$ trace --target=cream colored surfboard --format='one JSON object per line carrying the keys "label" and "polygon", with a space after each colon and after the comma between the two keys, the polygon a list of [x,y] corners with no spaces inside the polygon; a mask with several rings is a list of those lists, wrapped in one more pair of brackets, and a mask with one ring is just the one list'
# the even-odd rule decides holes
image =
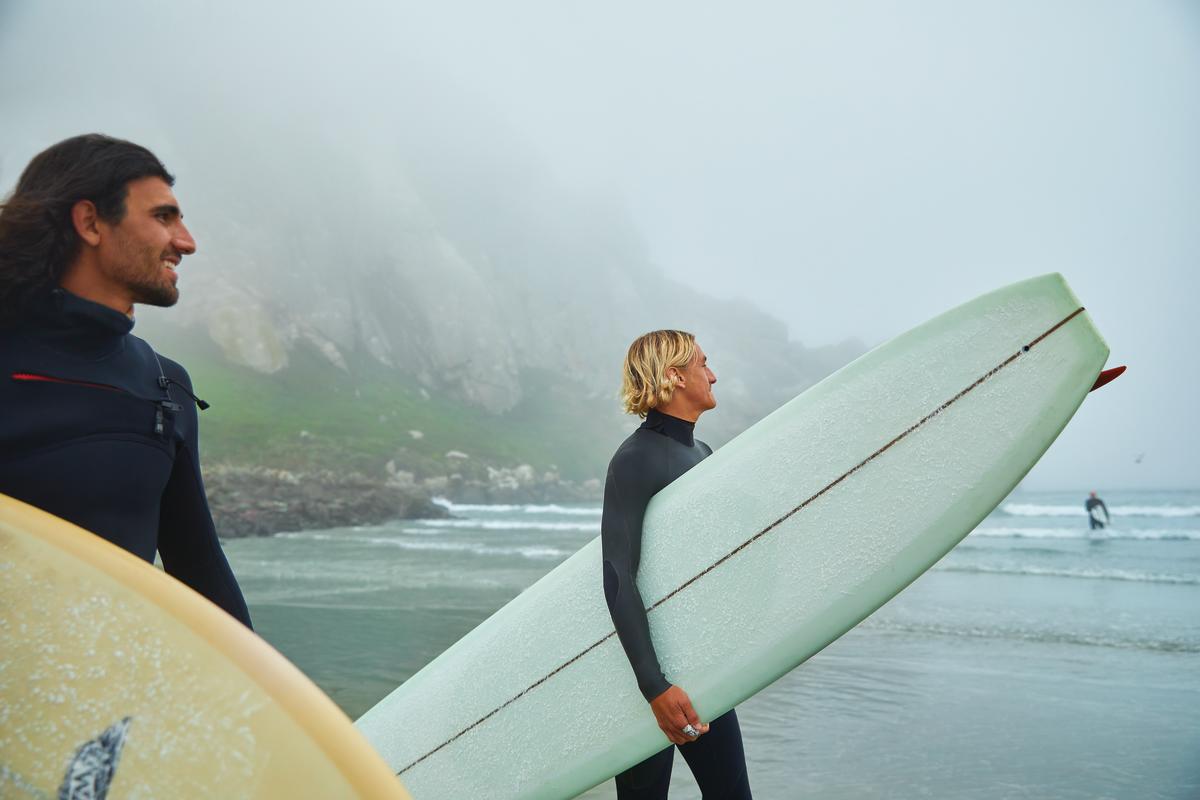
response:
{"label": "cream colored surfboard", "polygon": [[391,771],[335,704],[277,651],[198,594],[152,566],[84,530],[16,500],[0,495],[0,797],[144,800],[163,798],[362,798],[399,800],[410,797]]}

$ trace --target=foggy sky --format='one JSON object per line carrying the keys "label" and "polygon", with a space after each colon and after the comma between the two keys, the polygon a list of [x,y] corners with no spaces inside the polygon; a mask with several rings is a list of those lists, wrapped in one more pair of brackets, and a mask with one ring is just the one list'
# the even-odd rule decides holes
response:
{"label": "foggy sky", "polygon": [[[982,292],[1047,271],[1063,272],[1112,348],[1111,364],[1129,363],[1127,375],[1089,399],[1024,485],[1034,488],[1200,487],[1196,304],[1200,297],[1200,8],[1192,2],[586,4],[547,2],[510,3],[334,4],[109,3],[0,3],[0,191],[7,193],[30,155],[63,137],[95,129],[146,143],[179,175],[182,200],[190,183],[222,179],[218,170],[191,171],[187,146],[209,127],[246,144],[224,168],[265,150],[375,155],[383,144],[419,132],[424,142],[453,137],[458,149],[480,155],[453,165],[462,180],[490,181],[480,192],[489,202],[503,203],[507,181],[551,180],[626,208],[653,259],[665,272],[711,295],[743,297],[786,322],[794,338],[814,346],[855,337],[872,346]],[[264,186],[264,206],[287,206]],[[331,203],[370,202],[349,194]]]}

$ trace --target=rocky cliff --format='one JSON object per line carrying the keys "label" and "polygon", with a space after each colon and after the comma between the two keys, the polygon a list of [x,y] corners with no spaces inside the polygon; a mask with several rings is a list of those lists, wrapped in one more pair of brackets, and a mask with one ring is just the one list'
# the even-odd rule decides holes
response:
{"label": "rocky cliff", "polygon": [[[620,363],[629,341],[651,328],[676,327],[696,332],[718,376],[719,408],[703,419],[700,436],[716,447],[863,350],[857,342],[814,350],[790,339],[785,325],[738,299],[712,297],[703,287],[671,279],[649,259],[642,236],[617,201],[563,186],[520,146],[416,126],[389,141],[359,131],[356,148],[328,136],[308,135],[297,145],[281,129],[260,129],[252,150],[232,131],[178,143],[186,157],[177,190],[201,249],[181,266],[182,301],[175,309],[139,311],[139,332],[192,369],[198,393],[220,399],[202,420],[206,463],[316,472],[351,468],[386,483],[383,465],[389,461],[421,482],[445,477],[448,491],[488,494],[486,472],[525,464],[579,486],[602,478],[606,458],[635,422],[621,416],[617,403]],[[465,455],[468,469],[446,457],[451,451]]]}

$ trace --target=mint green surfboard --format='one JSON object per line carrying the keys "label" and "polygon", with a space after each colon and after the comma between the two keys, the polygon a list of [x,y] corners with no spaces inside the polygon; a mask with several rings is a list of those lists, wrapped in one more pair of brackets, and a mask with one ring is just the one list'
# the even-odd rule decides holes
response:
{"label": "mint green surfboard", "polygon": [[[751,696],[838,638],[921,575],[969,533],[1016,485],[1060,433],[1098,377],[1109,351],[1061,275],[1053,274],[1014,284],[957,307],[871,351],[766,417],[658,494],[647,509],[639,585],[664,673],[687,690],[703,720],[712,719]],[[603,601],[599,540],[594,540],[508,604],[375,706],[355,723],[417,797],[567,798],[584,791],[668,745],[638,690]]]}

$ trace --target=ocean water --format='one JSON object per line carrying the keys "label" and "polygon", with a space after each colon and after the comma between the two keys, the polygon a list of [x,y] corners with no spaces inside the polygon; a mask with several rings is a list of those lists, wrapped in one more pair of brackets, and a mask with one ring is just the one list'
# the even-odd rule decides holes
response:
{"label": "ocean water", "polygon": [[[1089,532],[1081,493],[1016,492],[934,568],[847,635],[738,708],[755,798],[1200,798],[1200,491],[1103,493],[1114,523],[1105,531]],[[599,532],[598,506],[447,505],[456,518],[296,533],[225,543],[260,633],[300,667],[354,718]],[[700,797],[684,762],[677,756],[671,797]],[[584,794],[584,798],[615,798],[610,781]]]}

